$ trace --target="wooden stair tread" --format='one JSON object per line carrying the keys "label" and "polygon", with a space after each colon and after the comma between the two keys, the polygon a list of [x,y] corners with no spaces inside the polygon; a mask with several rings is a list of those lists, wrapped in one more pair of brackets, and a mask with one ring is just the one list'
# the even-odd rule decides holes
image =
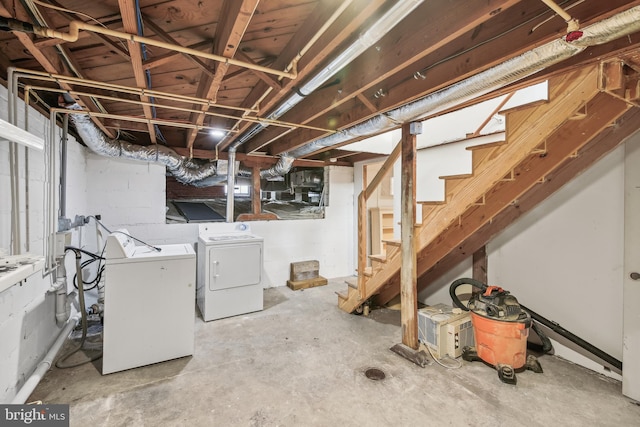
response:
{"label": "wooden stair tread", "polygon": [[358,287],[358,278],[356,277],[352,278],[350,278],[345,280],[345,283],[350,287],[354,289],[357,289]]}
{"label": "wooden stair tread", "polygon": [[474,174],[472,173],[466,173],[466,174],[446,175],[439,176],[439,179],[445,180],[462,179],[470,178],[474,176]]}
{"label": "wooden stair tread", "polygon": [[387,259],[386,254],[374,254],[367,257],[373,261],[374,261],[382,263],[386,262]]}
{"label": "wooden stair tread", "polygon": [[349,296],[348,297],[348,293],[341,292],[339,291],[335,291],[336,295],[340,298],[338,299],[347,300],[348,300]]}
{"label": "wooden stair tread", "polygon": [[539,105],[545,104],[549,102],[548,100],[539,100],[533,102],[513,107],[501,110],[500,110],[498,114],[506,116],[513,113],[530,110],[535,110]]}
{"label": "wooden stair tread", "polygon": [[474,151],[479,150],[485,148],[500,146],[506,144],[507,142],[506,140],[503,140],[499,141],[489,142],[485,144],[480,144],[472,146],[466,147],[465,149],[469,151]]}
{"label": "wooden stair tread", "polygon": [[401,246],[401,240],[383,240],[383,242],[390,246],[394,246],[399,247]]}
{"label": "wooden stair tread", "polygon": [[423,205],[424,206],[433,206],[442,205],[446,203],[446,201],[420,201],[416,202],[419,203]]}

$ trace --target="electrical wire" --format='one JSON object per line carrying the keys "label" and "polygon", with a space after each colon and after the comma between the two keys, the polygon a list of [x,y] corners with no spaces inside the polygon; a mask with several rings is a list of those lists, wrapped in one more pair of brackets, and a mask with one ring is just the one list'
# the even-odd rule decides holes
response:
{"label": "electrical wire", "polygon": [[[478,43],[468,48],[441,59],[413,73],[410,78],[405,78],[402,82],[418,78],[425,79],[427,71],[453,59],[468,53],[484,45],[494,41],[518,29],[531,23],[541,17],[547,14],[551,10],[546,10],[525,21],[517,25],[512,27],[507,30],[488,39]],[[533,32],[540,25],[536,25],[529,33]],[[558,4],[562,6],[570,1],[569,0]]]}
{"label": "electrical wire", "polygon": [[438,359],[432,351],[430,347],[427,345],[425,345],[429,353],[435,362],[441,366],[447,369],[458,369],[462,366],[462,362],[459,360],[447,357],[447,359],[451,360],[457,364],[453,365],[448,365],[443,363],[444,358],[442,359]]}
{"label": "electrical wire", "polygon": [[[98,255],[80,248],[70,246],[66,246],[64,250],[71,250],[80,252],[91,257],[91,258],[82,262],[80,266],[81,270],[82,271],[89,266],[95,262],[98,262],[98,265],[95,278],[89,281],[87,281],[82,278],[81,279],[84,291],[89,291],[93,289],[97,286],[100,281],[105,267],[101,262],[105,260],[102,256],[104,251],[104,247],[101,255]],[[73,280],[74,286],[77,290],[79,285],[78,282],[77,271],[74,275]],[[93,285],[88,288],[84,285]]]}
{"label": "electrical wire", "polygon": [[[99,225],[106,231],[110,234],[121,234],[134,240],[156,251],[160,252],[161,248],[150,244],[131,235],[124,232],[118,230],[112,231],[97,219],[94,215],[91,215],[86,218],[93,218],[96,222]],[[104,254],[104,247],[102,252]],[[106,243],[105,246],[106,248]]]}
{"label": "electrical wire", "polygon": [[[139,36],[143,36],[144,30],[144,26],[140,7],[139,0],[136,0],[135,3],[138,33]],[[154,127],[156,134],[158,140],[166,145],[166,140],[161,131],[158,124],[154,124]],[[147,89],[152,89],[151,74],[150,69],[146,69],[145,73],[147,84]],[[141,51],[143,60],[146,61],[148,49],[145,43],[140,43]],[[155,118],[157,117],[157,111],[155,105],[152,105],[152,117]],[[151,96],[150,99],[151,104],[156,104],[155,97]]]}
{"label": "electrical wire", "polygon": [[[78,298],[80,307],[82,335],[79,345],[60,357],[55,364],[56,367],[62,369],[77,367],[94,361],[99,359],[103,356],[102,351],[100,353],[82,361],[73,363],[65,364],[64,362],[68,360],[72,355],[83,349],[87,335],[87,316],[84,295],[84,287],[80,286],[78,289]],[[84,251],[84,250],[78,248],[68,247],[65,250],[65,255],[67,251],[72,251],[75,253],[76,263],[76,274],[81,275],[81,265],[80,260]]]}

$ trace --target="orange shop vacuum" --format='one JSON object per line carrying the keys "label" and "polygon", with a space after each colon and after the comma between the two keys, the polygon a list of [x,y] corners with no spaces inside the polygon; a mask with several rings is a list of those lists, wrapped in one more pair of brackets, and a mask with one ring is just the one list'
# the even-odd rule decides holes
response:
{"label": "orange shop vacuum", "polygon": [[[543,341],[543,345],[546,349],[550,344],[547,337],[542,334],[533,322],[529,313],[522,308],[515,297],[500,287],[487,285],[474,279],[462,278],[453,282],[450,287],[450,294],[455,306],[470,312],[474,331],[475,347],[464,347],[462,354],[463,359],[467,361],[482,361],[495,367],[502,382],[509,384],[516,384],[516,371],[528,369],[538,373],[542,373],[542,368],[536,357],[532,355],[527,356],[527,340],[531,326]],[[461,302],[456,293],[458,286],[469,284],[479,289],[471,298],[466,306]]]}

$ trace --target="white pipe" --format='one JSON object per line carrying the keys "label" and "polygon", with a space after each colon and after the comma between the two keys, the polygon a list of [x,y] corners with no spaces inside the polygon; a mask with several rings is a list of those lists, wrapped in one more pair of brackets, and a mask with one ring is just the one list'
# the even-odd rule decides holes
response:
{"label": "white pipe", "polygon": [[76,42],[79,38],[79,32],[82,30],[130,41],[186,54],[262,72],[279,76],[285,78],[294,79],[298,76],[295,61],[292,71],[288,72],[279,71],[255,64],[221,56],[178,45],[172,44],[146,37],[103,28],[99,26],[89,24],[82,21],[71,21],[69,24],[69,32],[65,33],[48,28],[35,25],[10,18],[0,17],[0,24],[5,31],[16,31],[28,33],[33,33],[44,37],[61,39],[70,42]]}
{"label": "white pipe", "polygon": [[540,0],[544,3],[566,22],[568,25],[567,32],[575,31],[579,29],[579,24],[577,20],[573,18],[563,9],[552,0]]}
{"label": "white pipe", "polygon": [[71,332],[77,324],[80,318],[80,314],[79,313],[69,319],[48,352],[43,359],[37,366],[34,372],[27,380],[13,399],[11,403],[14,404],[24,404],[33,391],[37,386],[42,378],[52,365],[54,359],[60,349]]}
{"label": "white pipe", "polygon": [[226,217],[226,222],[234,222],[234,218],[235,176],[235,170],[236,146],[229,148],[228,154],[227,177],[227,194]]}
{"label": "white pipe", "polygon": [[[11,210],[12,214],[11,221],[11,249],[10,253],[15,255],[21,253],[21,233],[19,201],[19,164],[18,145],[14,141],[10,141],[9,150],[9,155],[11,187]],[[13,125],[17,124],[16,104],[14,105],[14,89],[10,84],[15,67],[8,67],[8,122]],[[17,96],[17,89],[15,89],[15,96]]]}

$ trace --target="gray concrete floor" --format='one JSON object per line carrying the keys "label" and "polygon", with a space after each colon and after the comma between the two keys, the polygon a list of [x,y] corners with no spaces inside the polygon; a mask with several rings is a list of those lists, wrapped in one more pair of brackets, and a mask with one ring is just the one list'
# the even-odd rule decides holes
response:
{"label": "gray concrete floor", "polygon": [[[404,426],[415,425],[442,426],[640,426],[640,405],[622,396],[620,383],[553,356],[540,357],[544,374],[519,373],[517,386],[501,384],[495,370],[481,363],[464,363],[460,369],[448,370],[436,364],[421,368],[391,352],[389,348],[400,341],[399,314],[387,309],[373,312],[371,317],[349,315],[339,310],[334,292],[345,288],[342,280],[335,279],[326,286],[294,292],[285,287],[265,290],[265,311],[206,323],[196,317],[196,348],[194,356],[103,376],[99,361],[76,368],[60,370],[53,367],[29,399],[50,403],[69,403],[71,426]],[[386,372],[385,380],[371,381],[363,373],[372,366]]]}

